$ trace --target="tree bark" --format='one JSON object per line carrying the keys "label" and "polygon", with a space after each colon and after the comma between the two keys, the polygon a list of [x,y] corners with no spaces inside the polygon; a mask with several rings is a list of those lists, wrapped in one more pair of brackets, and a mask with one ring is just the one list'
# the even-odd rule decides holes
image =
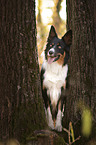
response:
{"label": "tree bark", "polygon": [[[67,29],[72,29],[73,33],[73,37],[72,46],[70,51],[69,72],[69,81],[70,87],[68,93],[66,105],[65,118],[67,119],[67,123],[70,121],[72,121],[74,125],[78,124],[81,118],[80,117],[82,114],[82,108],[79,108],[78,110],[78,105],[81,101],[82,103],[80,104],[82,104],[88,108],[90,108],[93,116],[93,123],[95,128],[91,131],[96,133],[96,85],[96,11],[95,7],[96,3],[92,0],[91,2],[87,0],[86,1],[82,0],[74,0],[76,1],[71,0],[69,1],[67,1]],[[78,134],[80,134],[79,130],[78,132],[77,130]],[[76,131],[76,126],[75,129]]]}
{"label": "tree bark", "polygon": [[0,10],[1,14],[0,19],[0,138],[3,139],[9,138],[11,137],[15,137],[20,140],[23,140],[36,129],[43,129],[46,125],[46,121],[43,106],[41,95],[40,79],[39,74],[39,70],[37,54],[36,41],[36,31],[35,8],[35,0],[1,0],[0,3]]}

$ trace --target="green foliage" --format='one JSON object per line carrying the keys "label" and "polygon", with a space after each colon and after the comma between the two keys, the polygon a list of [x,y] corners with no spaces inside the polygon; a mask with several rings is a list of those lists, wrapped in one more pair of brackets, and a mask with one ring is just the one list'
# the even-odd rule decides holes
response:
{"label": "green foliage", "polygon": [[85,108],[82,113],[82,132],[84,136],[89,137],[90,133],[91,135],[92,125],[92,115],[90,110],[86,108]]}
{"label": "green foliage", "polygon": [[92,127],[92,115],[91,110],[86,104],[85,105],[81,99],[77,104],[77,109],[80,110],[81,114],[82,119],[81,117],[82,126],[81,127],[83,128],[81,128],[83,136],[88,137],[91,135]]}

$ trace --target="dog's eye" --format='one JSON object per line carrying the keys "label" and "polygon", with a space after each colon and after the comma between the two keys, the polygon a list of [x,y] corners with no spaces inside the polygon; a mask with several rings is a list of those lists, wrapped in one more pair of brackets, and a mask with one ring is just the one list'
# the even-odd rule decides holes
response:
{"label": "dog's eye", "polygon": [[58,46],[59,49],[61,49],[61,46]]}
{"label": "dog's eye", "polygon": [[54,43],[53,43],[49,45],[51,46],[50,47],[54,46]]}

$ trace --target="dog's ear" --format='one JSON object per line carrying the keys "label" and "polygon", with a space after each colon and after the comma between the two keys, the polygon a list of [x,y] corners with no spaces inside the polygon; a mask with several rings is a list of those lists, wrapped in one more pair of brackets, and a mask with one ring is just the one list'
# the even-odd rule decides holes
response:
{"label": "dog's ear", "polygon": [[65,43],[69,46],[72,44],[72,30],[69,30],[62,38]]}
{"label": "dog's ear", "polygon": [[48,40],[47,41],[53,40],[51,39],[58,36],[57,35],[57,34],[53,25],[52,25],[49,33]]}

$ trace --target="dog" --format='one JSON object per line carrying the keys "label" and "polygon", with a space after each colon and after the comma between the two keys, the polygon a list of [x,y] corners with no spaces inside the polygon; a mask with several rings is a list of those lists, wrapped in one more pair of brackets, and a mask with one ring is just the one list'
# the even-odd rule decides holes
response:
{"label": "dog", "polygon": [[51,129],[60,132],[62,131],[62,115],[64,111],[64,98],[62,92],[65,91],[66,87],[66,82],[68,71],[68,64],[70,46],[72,42],[72,30],[69,30],[60,40],[58,37],[55,29],[54,26],[51,26],[51,27],[47,41],[46,50],[45,48],[44,54],[45,52],[45,57],[44,61],[42,65],[41,72],[41,82],[42,94],[44,101],[46,110],[46,114],[48,125]]}

